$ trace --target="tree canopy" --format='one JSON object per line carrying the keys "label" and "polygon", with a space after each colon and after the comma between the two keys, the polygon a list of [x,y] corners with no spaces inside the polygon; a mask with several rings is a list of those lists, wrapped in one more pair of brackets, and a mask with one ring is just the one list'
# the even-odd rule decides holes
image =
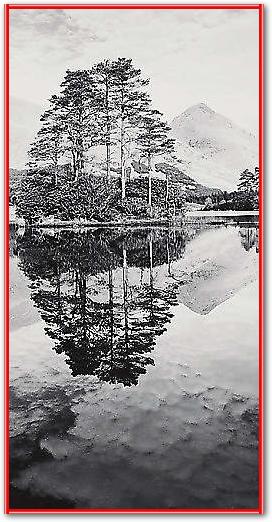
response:
{"label": "tree canopy", "polygon": [[[111,219],[112,215],[132,214],[136,211],[137,203],[142,197],[141,193],[136,193],[134,199],[127,195],[127,189],[135,158],[147,165],[146,177],[149,181],[146,190],[146,203],[141,213],[148,215],[148,208],[152,205],[151,194],[152,162],[155,157],[174,151],[174,140],[168,136],[171,129],[162,119],[162,114],[153,108],[150,96],[147,90],[150,79],[143,78],[141,69],[135,67],[131,59],[119,58],[115,60],[108,60],[98,63],[88,70],[67,70],[58,93],[51,96],[47,110],[41,116],[41,126],[30,148],[28,170],[24,175],[18,195],[18,211],[28,220],[34,221],[45,216],[52,216],[63,219]],[[161,204],[162,216],[166,204]]]}

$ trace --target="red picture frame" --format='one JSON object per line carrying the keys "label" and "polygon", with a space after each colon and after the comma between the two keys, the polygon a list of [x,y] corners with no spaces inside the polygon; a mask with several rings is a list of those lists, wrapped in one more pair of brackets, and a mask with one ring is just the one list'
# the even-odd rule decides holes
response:
{"label": "red picture frame", "polygon": [[[192,513],[215,514],[226,513],[263,514],[263,463],[264,459],[263,454],[264,445],[263,436],[263,417],[264,407],[263,384],[264,346],[264,283],[263,279],[264,275],[264,162],[263,139],[264,98],[263,47],[263,28],[264,8],[263,4],[138,4],[20,4],[5,4],[4,8],[5,12],[4,24],[5,32],[4,63],[5,83],[4,108],[5,106],[4,129],[5,134],[4,185],[4,261],[5,283],[4,291],[5,315],[4,388],[5,458],[5,514],[26,513],[69,513],[73,514],[84,513],[98,513],[151,514],[162,513],[167,514],[176,513]],[[179,508],[169,509],[65,509],[14,509],[9,507],[9,15],[10,11],[19,9],[158,9],[162,10],[171,9],[249,9],[258,10],[259,20],[259,181],[260,185],[259,200],[259,504],[257,509],[186,509]]]}

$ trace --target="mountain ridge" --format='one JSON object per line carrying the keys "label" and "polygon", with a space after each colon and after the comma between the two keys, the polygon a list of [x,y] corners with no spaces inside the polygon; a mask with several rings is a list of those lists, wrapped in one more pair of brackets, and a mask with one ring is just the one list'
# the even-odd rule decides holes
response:
{"label": "mountain ridge", "polygon": [[190,107],[174,118],[170,124],[172,129],[171,134],[176,140],[176,155],[180,159],[183,172],[201,184],[211,186],[230,191],[237,187],[240,173],[247,168],[254,168],[258,163],[258,146],[256,137],[224,116],[216,112],[205,103],[201,102]]}

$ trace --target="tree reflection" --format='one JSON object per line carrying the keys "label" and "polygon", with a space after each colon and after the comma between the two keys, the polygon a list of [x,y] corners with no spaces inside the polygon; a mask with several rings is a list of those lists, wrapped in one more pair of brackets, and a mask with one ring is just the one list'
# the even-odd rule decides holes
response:
{"label": "tree reflection", "polygon": [[18,249],[21,267],[31,282],[32,298],[46,324],[45,329],[48,336],[54,340],[54,349],[59,353],[65,353],[73,375],[96,375],[99,379],[113,383],[122,383],[126,386],[136,385],[140,375],[145,373],[147,365],[155,364],[150,354],[156,342],[156,338],[164,332],[172,316],[171,307],[177,304],[176,298],[178,285],[170,280],[164,285],[157,285],[153,269],[165,263],[169,263],[183,254],[185,241],[183,231],[175,232],[175,241],[171,238],[171,248],[169,249],[169,235],[173,232],[166,230],[141,230],[117,233],[109,230],[98,230],[86,233],[75,233],[67,231],[50,235],[46,233],[28,232],[18,242]]}
{"label": "tree reflection", "polygon": [[253,225],[245,227],[240,227],[239,232],[240,237],[243,248],[247,251],[249,251],[254,247],[257,254],[259,251],[259,230],[257,226],[251,226]]}

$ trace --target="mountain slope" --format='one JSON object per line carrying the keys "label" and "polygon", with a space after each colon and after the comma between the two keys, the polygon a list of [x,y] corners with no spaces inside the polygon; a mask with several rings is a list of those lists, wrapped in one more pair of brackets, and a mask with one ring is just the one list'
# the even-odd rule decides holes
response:
{"label": "mountain slope", "polygon": [[204,185],[198,182],[186,174],[180,169],[176,166],[169,165],[166,161],[165,163],[159,163],[155,164],[155,170],[164,174],[168,174],[169,178],[172,182],[180,184],[186,195],[190,194],[194,194],[196,196],[207,197],[213,194],[218,194],[222,193],[220,189],[213,187]]}
{"label": "mountain slope", "polygon": [[[165,180],[167,175],[171,183],[179,184],[181,189],[184,193],[187,196],[191,194],[201,197],[207,197],[216,194],[222,194],[222,190],[212,187],[208,187],[199,183],[195,180],[186,174],[180,169],[176,166],[168,164],[166,160],[159,163],[155,163],[154,168],[154,172],[159,174],[160,179]],[[148,170],[146,165],[137,161],[133,160],[131,163],[134,173],[140,177],[148,174]]]}
{"label": "mountain slope", "polygon": [[189,108],[171,122],[172,134],[176,141],[176,149],[177,157],[182,161],[181,166],[182,171],[201,184],[220,188],[224,190],[232,190],[236,188],[240,173],[247,168],[254,168],[258,163],[258,144],[256,138],[250,133],[237,126],[231,121],[211,109],[204,102]]}

